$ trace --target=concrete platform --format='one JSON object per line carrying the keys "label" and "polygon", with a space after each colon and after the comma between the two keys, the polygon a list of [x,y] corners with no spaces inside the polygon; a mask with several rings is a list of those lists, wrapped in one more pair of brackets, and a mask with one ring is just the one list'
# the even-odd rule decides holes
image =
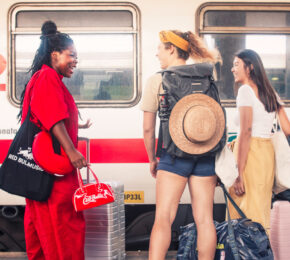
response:
{"label": "concrete platform", "polygon": [[26,255],[26,253],[20,252],[0,252],[0,259],[3,260],[26,260],[28,259]]}
{"label": "concrete platform", "polygon": [[[9,253],[4,252],[0,252],[0,259],[3,260],[28,260],[26,253],[20,252],[7,252]],[[148,251],[127,251],[126,254],[126,260],[143,260],[148,259]],[[176,259],[176,251],[169,251],[167,255],[166,260],[171,260]]]}
{"label": "concrete platform", "polygon": [[[143,260],[148,259],[148,251],[127,251],[126,254],[126,260]],[[176,259],[176,257],[177,251],[170,251],[167,253],[166,260],[171,260]]]}

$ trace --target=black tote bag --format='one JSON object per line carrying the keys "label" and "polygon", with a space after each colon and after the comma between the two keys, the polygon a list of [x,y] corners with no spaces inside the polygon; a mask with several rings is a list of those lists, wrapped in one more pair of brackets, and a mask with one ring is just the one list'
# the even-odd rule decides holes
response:
{"label": "black tote bag", "polygon": [[[265,231],[261,224],[252,221],[246,217],[246,216],[236,204],[226,190],[222,183],[221,186],[224,192],[226,207],[228,216],[228,220],[221,223],[215,222],[217,237],[217,246],[214,260],[218,260],[222,259],[227,260],[274,260],[273,252],[272,252],[269,240]],[[179,237],[179,245],[177,255],[177,260],[198,260],[197,243],[197,231],[195,223],[191,223],[181,228],[181,234]],[[236,209],[242,218],[236,219],[231,220],[230,218],[227,199],[229,199]]]}
{"label": "black tote bag", "polygon": [[32,122],[30,120],[30,107],[26,118],[16,134],[9,149],[8,153],[0,169],[0,188],[12,194],[21,196],[32,200],[41,201],[46,201],[49,197],[53,186],[54,176],[46,172],[37,165],[33,159],[32,152],[32,145],[35,135],[42,130]]}

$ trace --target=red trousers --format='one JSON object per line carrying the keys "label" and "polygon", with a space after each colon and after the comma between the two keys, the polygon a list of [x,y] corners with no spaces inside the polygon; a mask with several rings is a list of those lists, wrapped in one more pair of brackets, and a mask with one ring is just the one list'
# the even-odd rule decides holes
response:
{"label": "red trousers", "polygon": [[26,246],[27,255],[29,260],[84,260],[84,248],[85,224],[83,214],[75,212],[72,202],[72,196],[78,185],[75,174],[70,174],[63,177],[57,177],[51,194],[48,201],[40,202],[27,199],[25,212],[24,223]]}

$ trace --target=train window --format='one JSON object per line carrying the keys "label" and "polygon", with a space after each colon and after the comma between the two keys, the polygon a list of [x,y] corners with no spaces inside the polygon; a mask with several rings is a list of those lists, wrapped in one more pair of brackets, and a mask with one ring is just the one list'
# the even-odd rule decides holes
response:
{"label": "train window", "polygon": [[[204,24],[207,28],[211,26],[214,27],[218,26],[219,27],[232,27],[230,26],[241,27],[247,26],[254,27],[262,27],[260,28],[269,27],[283,27],[287,26],[287,20],[288,12],[277,12],[273,11],[269,12],[261,11],[244,11],[235,10],[231,11],[207,11],[204,16]],[[275,23],[271,22],[274,20],[276,21]]]}
{"label": "train window", "polygon": [[231,71],[234,55],[238,50],[246,48],[255,50],[262,58],[269,80],[280,96],[288,106],[290,103],[290,38],[290,32],[289,28],[290,22],[290,5],[285,3],[274,4],[234,3],[207,3],[199,7],[197,14],[197,31],[205,40],[210,47],[216,48],[220,51],[223,62],[222,64],[217,64],[218,85],[223,103],[230,106],[235,104],[235,98],[237,90]]}
{"label": "train window", "polygon": [[119,5],[115,3],[110,6],[99,4],[63,4],[59,6],[38,3],[31,6],[23,3],[12,7],[10,13],[10,40],[11,60],[10,64],[12,73],[10,83],[10,98],[14,103],[19,104],[22,91],[25,85],[31,76],[28,71],[40,42],[40,28],[44,21],[53,20],[57,25],[59,30],[70,34],[75,44],[78,54],[78,64],[72,77],[62,79],[74,97],[79,106],[87,107],[91,106],[98,107],[129,107],[135,105],[139,100],[141,87],[138,80],[139,68],[139,17],[138,10],[134,5],[126,4]]}
{"label": "train window", "polygon": [[[43,22],[43,16],[56,22],[59,27],[79,27],[80,25],[84,27],[133,27],[133,20],[132,13],[127,10],[97,10],[93,11],[89,10],[79,11],[63,11],[59,10],[57,11],[21,11],[17,13],[16,21],[18,28],[38,28],[37,26]],[[78,19],[74,19],[74,17],[78,17]]]}

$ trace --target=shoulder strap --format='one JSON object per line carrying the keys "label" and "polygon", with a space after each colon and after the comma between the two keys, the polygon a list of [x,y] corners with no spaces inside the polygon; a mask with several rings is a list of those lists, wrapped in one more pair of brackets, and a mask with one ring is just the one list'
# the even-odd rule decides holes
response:
{"label": "shoulder strap", "polygon": [[220,105],[221,103],[219,93],[219,92],[214,79],[213,76],[209,76],[209,78],[210,84],[209,89],[211,88],[215,91],[216,95],[216,100]]}
{"label": "shoulder strap", "polygon": [[280,130],[281,128],[281,124],[279,118],[278,112],[276,110],[275,115],[273,126],[273,131],[276,132]]}
{"label": "shoulder strap", "polygon": [[228,203],[227,199],[229,199],[242,218],[246,218],[245,214],[244,214],[238,206],[231,197],[227,191],[223,183],[220,183],[221,188],[223,189],[226,206],[228,221],[228,238],[229,244],[231,248],[234,258],[234,260],[240,260],[240,258],[236,242],[230,216],[229,212]]}
{"label": "shoulder strap", "polygon": [[163,136],[162,129],[162,122],[160,121],[159,131],[158,138],[157,146],[156,155],[157,157],[161,157],[162,153]]}
{"label": "shoulder strap", "polygon": [[226,189],[223,183],[220,183],[221,188],[223,189],[224,195],[225,197],[226,195],[226,198],[230,200],[231,203],[237,211],[242,218],[247,218],[243,211],[242,211],[232,198]]}

